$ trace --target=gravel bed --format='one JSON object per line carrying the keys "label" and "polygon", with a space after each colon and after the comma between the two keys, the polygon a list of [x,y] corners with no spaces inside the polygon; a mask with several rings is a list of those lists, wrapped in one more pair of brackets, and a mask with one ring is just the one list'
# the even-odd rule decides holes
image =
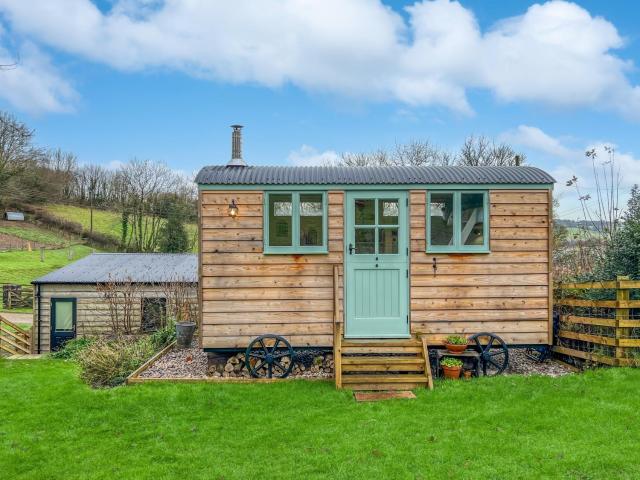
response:
{"label": "gravel bed", "polygon": [[207,354],[198,347],[186,349],[173,349],[159,359],[146,370],[141,373],[139,377],[146,378],[205,378],[207,367]]}
{"label": "gravel bed", "polygon": [[509,365],[505,373],[510,374],[529,376],[532,375],[540,375],[553,377],[557,377],[573,373],[571,369],[561,363],[551,359],[545,361],[541,363],[535,361],[526,356],[525,349],[509,349]]}
{"label": "gravel bed", "polygon": [[[148,369],[139,375],[143,378],[207,378],[208,359],[207,354],[194,345],[194,347],[182,350],[174,349],[159,359]],[[527,357],[524,349],[509,349],[509,367],[504,374],[529,376],[533,375],[541,375],[553,377],[557,377],[573,373],[571,369],[559,362],[551,360],[539,363]],[[296,375],[291,375],[292,378],[331,378],[333,375],[314,372],[308,370]],[[224,374],[217,374],[213,376],[228,377]],[[244,378],[242,374],[236,376]]]}

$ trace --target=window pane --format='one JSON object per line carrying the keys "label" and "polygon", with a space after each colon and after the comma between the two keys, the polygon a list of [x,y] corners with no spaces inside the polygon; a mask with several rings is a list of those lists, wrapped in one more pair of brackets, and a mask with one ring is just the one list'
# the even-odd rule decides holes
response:
{"label": "window pane", "polygon": [[55,327],[56,331],[73,331],[73,303],[70,301],[55,301]]}
{"label": "window pane", "polygon": [[453,193],[431,193],[429,206],[430,224],[430,233],[429,231],[430,244],[436,246],[442,246],[453,245]]}
{"label": "window pane", "polygon": [[375,254],[375,228],[355,228],[355,254]]}
{"label": "window pane", "polygon": [[398,225],[399,207],[398,200],[394,199],[393,200],[387,199],[380,199],[378,206],[378,213],[379,217],[378,224],[383,225]]}
{"label": "window pane", "polygon": [[269,246],[292,246],[292,194],[269,194]]}
{"label": "window pane", "polygon": [[323,209],[322,194],[300,194],[300,246],[323,246]]}
{"label": "window pane", "polygon": [[379,243],[378,252],[381,254],[398,254],[398,228],[379,228]]}
{"label": "window pane", "polygon": [[371,199],[355,199],[355,221],[356,225],[375,225],[375,200]]}
{"label": "window pane", "polygon": [[461,193],[461,243],[464,245],[484,245],[484,193]]}

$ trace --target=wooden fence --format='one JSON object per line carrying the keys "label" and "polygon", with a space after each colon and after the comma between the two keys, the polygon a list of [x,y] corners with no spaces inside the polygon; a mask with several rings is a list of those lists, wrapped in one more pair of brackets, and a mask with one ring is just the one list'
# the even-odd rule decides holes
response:
{"label": "wooden fence", "polygon": [[640,366],[640,299],[632,299],[634,290],[640,290],[640,281],[633,281],[626,277],[618,277],[617,280],[611,281],[576,283],[562,283],[555,286],[555,307],[560,316],[560,322],[553,349],[557,353],[590,362],[614,366]]}
{"label": "wooden fence", "polygon": [[19,326],[11,322],[0,315],[0,353],[7,355],[23,355],[32,353],[32,328],[28,331],[23,329]]}
{"label": "wooden fence", "polygon": [[2,304],[5,309],[24,308],[32,308],[33,304],[33,300],[34,290],[32,285],[24,285],[0,284],[2,288]]}

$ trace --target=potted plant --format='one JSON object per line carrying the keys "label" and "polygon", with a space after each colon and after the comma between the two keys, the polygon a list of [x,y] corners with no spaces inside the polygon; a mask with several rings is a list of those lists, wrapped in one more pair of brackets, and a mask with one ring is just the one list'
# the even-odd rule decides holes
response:
{"label": "potted plant", "polygon": [[452,353],[462,353],[467,347],[468,342],[466,337],[461,336],[457,335],[449,335],[445,340],[444,344],[447,350]]}
{"label": "potted plant", "polygon": [[442,368],[445,378],[452,379],[458,379],[463,366],[463,362],[457,358],[446,357],[441,360],[440,364]]}

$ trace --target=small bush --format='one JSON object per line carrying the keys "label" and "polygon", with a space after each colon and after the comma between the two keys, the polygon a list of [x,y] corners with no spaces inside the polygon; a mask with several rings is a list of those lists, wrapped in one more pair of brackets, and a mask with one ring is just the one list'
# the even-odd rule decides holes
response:
{"label": "small bush", "polygon": [[457,335],[451,335],[447,337],[446,336],[445,342],[450,345],[467,345],[468,342],[466,337]]}
{"label": "small bush", "polygon": [[129,339],[105,340],[97,340],[86,348],[78,355],[77,360],[81,368],[81,378],[87,383],[95,387],[111,387],[123,383],[129,375],[151,357],[156,352],[153,343],[148,336],[133,340]]}
{"label": "small bush", "polygon": [[444,367],[454,368],[457,367],[462,367],[464,363],[460,360],[455,358],[445,357],[445,358],[441,360],[440,364]]}
{"label": "small bush", "polygon": [[175,340],[176,336],[175,323],[169,320],[168,323],[165,327],[154,332],[150,334],[149,338],[152,343],[155,350],[160,350]]}
{"label": "small bush", "polygon": [[84,350],[95,342],[95,339],[86,337],[81,337],[79,338],[71,339],[64,344],[62,348],[50,354],[52,357],[58,359],[64,359],[75,360]]}

